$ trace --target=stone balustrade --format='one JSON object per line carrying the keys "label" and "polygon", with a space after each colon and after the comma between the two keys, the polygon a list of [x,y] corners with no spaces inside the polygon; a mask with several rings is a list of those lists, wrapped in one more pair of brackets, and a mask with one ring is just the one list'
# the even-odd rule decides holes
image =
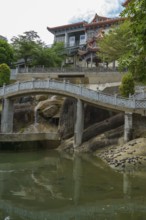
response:
{"label": "stone balustrade", "polygon": [[79,95],[81,100],[83,98],[85,101],[86,99],[92,103],[92,101],[99,102],[107,104],[114,106],[117,106],[122,108],[135,109],[146,109],[146,100],[144,99],[137,98],[133,96],[126,98],[115,95],[106,94],[103,92],[99,91],[95,91],[82,86],[83,85],[72,84],[64,81],[64,82],[57,81],[48,79],[49,80],[35,80],[23,82],[17,82],[17,83],[1,87],[0,90],[0,98],[7,97],[12,97],[18,95],[20,92],[24,94],[31,93],[32,90],[37,92],[37,90],[41,91],[45,90],[46,91],[47,89],[52,91],[53,92],[77,98]]}
{"label": "stone balustrade", "polygon": [[121,111],[125,113],[124,136],[124,140],[126,141],[130,140],[132,136],[133,126],[133,119],[132,114],[137,113],[145,116],[146,104],[146,100],[144,99],[136,98],[136,96],[131,96],[127,98],[120,97],[116,95],[105,94],[104,92],[92,90],[81,85],[77,84],[72,84],[65,81],[64,82],[60,81],[50,80],[49,78],[46,80],[37,80],[33,79],[32,81],[18,82],[17,83],[1,87],[0,90],[0,98],[3,99],[3,104],[1,122],[1,133],[13,133],[13,114],[14,98],[18,96],[23,96],[31,94],[46,93],[50,93],[55,94],[72,97],[77,100],[77,107],[75,124],[74,137],[74,147],[78,147],[82,142],[82,137],[84,126],[84,102],[85,102],[106,108],[110,110],[117,110]]}

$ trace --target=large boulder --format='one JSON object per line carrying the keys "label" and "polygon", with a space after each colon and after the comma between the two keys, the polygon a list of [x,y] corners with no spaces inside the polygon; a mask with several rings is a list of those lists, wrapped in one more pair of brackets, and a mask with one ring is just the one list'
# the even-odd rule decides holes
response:
{"label": "large boulder", "polygon": [[[63,104],[60,112],[59,129],[60,137],[63,139],[67,139],[73,136],[74,134],[74,126],[76,118],[76,100],[72,98],[66,98]],[[89,105],[90,104],[84,104],[84,129],[85,129],[94,124],[102,121],[110,117],[111,116],[115,115],[115,113]]]}
{"label": "large boulder", "polygon": [[35,98],[36,101],[43,101],[47,99],[48,99],[48,95],[42,94],[40,95],[36,95]]}
{"label": "large boulder", "polygon": [[57,115],[63,102],[63,98],[62,100],[59,96],[59,98],[56,96],[52,96],[52,97],[43,101],[40,101],[36,107],[35,106],[35,111],[37,111],[42,117],[46,118],[50,118],[56,115],[56,113]]}

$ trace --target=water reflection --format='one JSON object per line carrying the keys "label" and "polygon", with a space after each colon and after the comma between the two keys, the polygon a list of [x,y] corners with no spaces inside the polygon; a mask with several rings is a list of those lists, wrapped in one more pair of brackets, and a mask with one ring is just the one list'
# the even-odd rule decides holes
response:
{"label": "water reflection", "polygon": [[38,152],[0,153],[0,219],[6,219],[6,217],[16,220],[57,220],[77,220],[91,220],[102,219],[113,220],[146,219],[146,186],[145,188],[146,176],[144,173],[122,174],[114,171],[107,166],[100,160],[93,156],[84,154],[80,156],[63,155],[51,150],[51,151]]}

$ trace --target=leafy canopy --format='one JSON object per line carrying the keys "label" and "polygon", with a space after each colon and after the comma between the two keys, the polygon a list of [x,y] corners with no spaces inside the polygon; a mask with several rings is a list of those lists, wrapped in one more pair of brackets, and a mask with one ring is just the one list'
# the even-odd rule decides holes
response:
{"label": "leafy canopy", "polygon": [[6,40],[0,39],[0,64],[5,63],[10,66],[12,61],[13,61],[13,50],[11,46]]}
{"label": "leafy canopy", "polygon": [[121,15],[121,16],[125,17],[125,21],[117,28],[115,28],[106,35],[105,36],[99,43],[100,51],[101,51],[100,56],[103,60],[111,61],[116,60],[119,62],[119,66],[121,70],[125,69],[125,68],[129,70],[132,74],[133,75],[135,80],[140,81],[144,81],[146,78],[146,1],[144,0],[131,0],[130,2]]}
{"label": "leafy canopy", "polygon": [[64,48],[64,44],[62,43],[57,43],[55,44],[51,47],[49,47],[43,43],[38,35],[35,31],[28,31],[30,32],[25,32],[24,35],[20,35],[17,37],[13,37],[12,40],[12,44],[14,48],[16,60],[18,59],[22,59],[23,58],[25,62],[25,65],[32,65],[30,66],[38,65],[42,65],[48,67],[52,67],[61,66],[61,64],[64,58],[63,54],[61,52]]}
{"label": "leafy canopy", "polygon": [[4,64],[0,64],[0,85],[1,87],[4,83],[7,84],[10,82],[10,69],[7,64],[6,64],[2,63]]}
{"label": "leafy canopy", "polygon": [[132,73],[134,77],[138,80],[142,81],[146,79],[146,1],[144,0],[131,0],[127,8],[123,11],[122,16],[128,18],[130,22],[130,28],[129,26],[131,33],[131,50],[130,52],[125,54],[125,55],[126,56],[121,59],[121,64],[127,66]]}
{"label": "leafy canopy", "polygon": [[15,53],[15,59],[24,59],[26,66],[31,59],[32,59],[34,54],[37,47],[42,44],[39,37],[35,31],[27,31],[29,32],[24,32],[24,35],[18,35],[18,37],[13,37],[11,41],[12,41],[12,45],[14,49]]}
{"label": "leafy canopy", "polygon": [[100,49],[100,53],[97,55],[104,61],[111,62],[117,60],[119,60],[124,54],[129,52],[130,48],[131,40],[131,31],[129,30],[130,22],[126,21],[123,23],[121,23],[117,28],[117,26],[112,28],[109,32],[108,34],[105,34],[103,39],[97,41],[98,44]]}
{"label": "leafy canopy", "polygon": [[130,93],[132,96],[134,93],[134,85],[135,87],[134,80],[132,74],[128,72],[128,73],[125,74],[122,79],[122,82],[119,88],[120,90],[121,95],[125,97],[128,97]]}

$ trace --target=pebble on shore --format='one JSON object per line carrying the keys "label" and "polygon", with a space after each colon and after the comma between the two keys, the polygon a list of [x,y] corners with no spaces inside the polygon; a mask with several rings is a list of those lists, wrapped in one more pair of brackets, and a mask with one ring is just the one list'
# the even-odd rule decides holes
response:
{"label": "pebble on shore", "polygon": [[135,139],[123,145],[112,146],[97,150],[96,152],[96,156],[97,156],[104,160],[110,166],[115,169],[119,171],[132,171],[142,169],[142,170],[146,170],[146,138],[137,138],[139,139]]}

